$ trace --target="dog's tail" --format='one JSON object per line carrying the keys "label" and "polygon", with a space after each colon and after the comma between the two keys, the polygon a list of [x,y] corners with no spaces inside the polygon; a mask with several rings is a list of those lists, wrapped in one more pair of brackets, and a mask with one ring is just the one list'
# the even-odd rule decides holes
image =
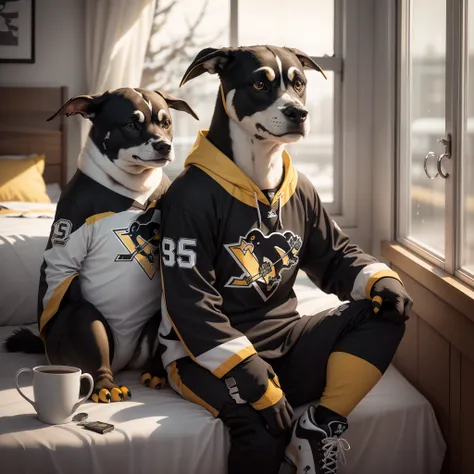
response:
{"label": "dog's tail", "polygon": [[44,345],[40,337],[34,334],[30,330],[25,328],[20,329],[15,331],[12,335],[8,337],[4,343],[5,349],[9,352],[23,352],[33,354],[45,353]]}

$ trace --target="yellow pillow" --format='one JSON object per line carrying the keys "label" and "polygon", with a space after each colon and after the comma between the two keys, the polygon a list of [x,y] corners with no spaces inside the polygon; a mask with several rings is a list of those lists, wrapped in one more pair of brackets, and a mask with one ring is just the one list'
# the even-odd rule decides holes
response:
{"label": "yellow pillow", "polygon": [[30,158],[20,159],[14,159],[0,158],[0,202],[11,201],[50,203],[51,201],[46,191],[46,185],[43,178],[43,174],[45,167],[45,155],[35,155]]}

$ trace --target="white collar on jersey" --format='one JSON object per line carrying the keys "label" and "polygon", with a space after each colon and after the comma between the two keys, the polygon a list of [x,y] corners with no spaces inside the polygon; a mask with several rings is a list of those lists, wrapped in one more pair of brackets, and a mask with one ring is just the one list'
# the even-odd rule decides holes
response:
{"label": "white collar on jersey", "polygon": [[152,193],[156,190],[160,183],[162,178],[162,168],[145,169],[142,173],[135,175],[130,174],[115,165],[113,161],[109,160],[106,156],[102,155],[89,136],[79,156],[78,163],[78,167],[81,171],[92,179],[115,192],[133,199],[141,204],[145,203]]}

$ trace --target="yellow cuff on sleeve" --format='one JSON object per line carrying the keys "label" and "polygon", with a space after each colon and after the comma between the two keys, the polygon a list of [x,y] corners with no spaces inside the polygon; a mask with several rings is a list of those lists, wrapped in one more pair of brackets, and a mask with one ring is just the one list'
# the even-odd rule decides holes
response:
{"label": "yellow cuff on sleeve", "polygon": [[251,404],[253,408],[259,411],[265,409],[274,405],[283,397],[283,393],[273,379],[269,379],[267,388],[265,392],[261,398],[255,402]]}
{"label": "yellow cuff on sleeve", "polygon": [[53,293],[49,299],[40,317],[39,321],[40,337],[44,340],[45,336],[44,331],[45,326],[49,321],[57,312],[64,297],[68,289],[74,278],[79,275],[75,273],[68,277],[58,284]]}
{"label": "yellow cuff on sleeve", "polygon": [[243,361],[252,355],[257,353],[253,345],[251,345],[234,354],[212,372],[216,377],[221,378],[225,375],[231,370]]}
{"label": "yellow cuff on sleeve", "polygon": [[399,281],[403,285],[402,281],[398,274],[394,271],[390,269],[386,269],[377,272],[371,276],[367,283],[366,287],[365,292],[367,299],[371,299],[371,292],[373,287],[377,281],[383,278],[393,278]]}

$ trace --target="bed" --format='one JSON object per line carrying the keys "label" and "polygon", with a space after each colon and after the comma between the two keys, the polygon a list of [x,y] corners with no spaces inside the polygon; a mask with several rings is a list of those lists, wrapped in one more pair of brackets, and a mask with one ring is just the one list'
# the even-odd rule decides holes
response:
{"label": "bed", "polygon": [[[47,426],[38,421],[32,407],[16,392],[14,380],[16,371],[22,367],[32,367],[46,362],[43,355],[13,354],[3,352],[3,341],[17,328],[29,323],[36,331],[36,292],[42,255],[51,226],[55,203],[51,202],[46,206],[12,202],[2,205],[17,212],[17,217],[0,217],[0,473],[5,474],[63,474],[100,474],[104,473],[125,474],[147,473],[224,474],[229,443],[228,434],[222,422],[211,417],[205,410],[182,399],[168,387],[157,392],[139,385],[139,371],[122,371],[116,380],[130,387],[134,396],[131,401],[119,404],[99,405],[88,402],[79,410],[88,413],[90,419],[114,423],[115,431],[104,435],[86,431],[72,423],[60,426]],[[440,472],[445,452],[445,445],[431,404],[391,365],[383,378],[349,417],[350,426],[346,437],[353,449],[347,454],[347,464],[339,470],[339,474],[436,474]],[[45,122],[44,118],[52,114],[67,97],[66,88],[0,88],[0,155],[42,153],[46,156],[44,179],[49,184],[64,185],[66,177],[66,136],[65,121]],[[339,303],[335,295],[326,295],[315,288],[302,274],[297,281],[296,289],[301,314],[312,314]],[[27,395],[33,390],[25,380]],[[287,465],[281,472],[293,472]],[[295,417],[305,408],[298,407]]]}
{"label": "bed", "polygon": [[34,322],[36,315],[37,298],[31,288],[37,288],[39,277],[39,267],[50,229],[61,187],[66,183],[67,143],[66,121],[64,117],[50,122],[45,121],[68,99],[67,87],[39,88],[25,88],[1,87],[0,92],[0,157],[18,157],[44,154],[45,163],[43,176],[51,202],[46,203],[16,202],[0,202],[0,258],[2,271],[0,273],[0,324],[15,324]]}
{"label": "bed", "polygon": [[[182,399],[168,387],[156,392],[139,384],[139,373],[135,371],[123,371],[116,379],[130,387],[133,397],[129,403],[101,405],[88,402],[79,411],[89,413],[89,418],[115,424],[115,431],[104,436],[84,430],[72,423],[60,426],[48,426],[38,421],[31,406],[21,398],[14,387],[14,375],[20,367],[31,367],[46,362],[43,356],[0,352],[0,460],[2,474],[107,474],[132,474],[156,472],[166,474],[224,474],[229,443],[229,436],[222,422],[211,417],[206,410]],[[431,404],[391,365],[384,377],[349,416],[350,427],[345,436],[353,448],[347,454],[347,464],[339,469],[339,474],[436,474],[440,471],[446,449]],[[0,327],[0,343],[13,331],[14,327]],[[32,387],[27,385],[26,394],[32,396]],[[307,292],[304,284],[298,291]],[[292,473],[288,465],[283,472]]]}

